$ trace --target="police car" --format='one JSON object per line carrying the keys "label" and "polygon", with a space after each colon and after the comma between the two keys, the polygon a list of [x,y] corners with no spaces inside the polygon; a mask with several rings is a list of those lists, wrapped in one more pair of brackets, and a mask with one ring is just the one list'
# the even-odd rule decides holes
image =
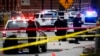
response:
{"label": "police car", "polygon": [[[6,38],[11,36],[14,35],[17,37],[15,38],[27,38],[23,40],[18,40],[18,43],[28,43],[28,39],[27,41],[28,36],[25,29],[27,28],[28,24],[28,22],[26,22],[30,19],[24,19],[19,16],[17,16],[16,19],[14,19],[8,20],[4,28],[4,29],[8,29],[9,30],[2,31],[2,36]],[[48,45],[44,44],[42,45],[43,47],[42,48],[46,50],[44,51],[45,53],[47,48],[45,47]],[[39,46],[41,46],[40,44]],[[17,31],[17,29],[18,29],[18,30]]]}
{"label": "police car", "polygon": [[57,20],[57,15],[58,17],[57,12],[56,10],[44,10],[40,12],[35,14],[36,18],[36,19],[40,24],[41,27],[52,27],[53,26],[55,21]]}
{"label": "police car", "polygon": [[[7,21],[6,25],[5,25],[4,29],[19,29],[26,28],[28,25],[27,21],[21,20],[20,21],[20,17],[16,17],[18,18],[13,20],[12,19]],[[26,30],[9,30],[1,32],[3,33],[2,36],[5,37],[9,37],[11,35],[16,35],[18,37],[27,37]]]}

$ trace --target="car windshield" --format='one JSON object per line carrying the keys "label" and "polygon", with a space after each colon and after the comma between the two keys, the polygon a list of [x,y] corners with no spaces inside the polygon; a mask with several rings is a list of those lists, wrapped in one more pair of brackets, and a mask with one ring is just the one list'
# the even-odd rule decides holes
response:
{"label": "car windshield", "polygon": [[28,22],[17,21],[13,22],[15,21],[12,21],[8,22],[7,28],[9,29],[13,28],[11,29],[18,28],[26,28],[28,24],[26,23]]}

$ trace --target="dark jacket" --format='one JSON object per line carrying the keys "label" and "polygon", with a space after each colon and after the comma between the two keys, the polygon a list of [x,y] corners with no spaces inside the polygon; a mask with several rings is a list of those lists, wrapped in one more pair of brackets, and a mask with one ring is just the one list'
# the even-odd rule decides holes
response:
{"label": "dark jacket", "polygon": [[[67,27],[67,20],[63,20],[57,19],[57,20],[54,24],[54,25],[56,28],[60,28]],[[57,35],[65,35],[67,30],[57,30],[58,31],[54,33]]]}
{"label": "dark jacket", "polygon": [[[73,20],[73,27],[82,27],[83,22],[82,21],[81,17],[75,17]],[[74,29],[75,32],[80,31],[85,29]]]}
{"label": "dark jacket", "polygon": [[83,23],[81,18],[79,17],[75,17],[73,20],[73,26],[76,27],[81,27]]}
{"label": "dark jacket", "polygon": [[[35,23],[38,25],[36,26],[34,21],[28,21],[28,28],[27,26],[28,29],[33,28],[34,28],[34,29],[33,30],[29,30],[26,30],[26,34],[27,33],[29,38],[32,37],[36,37],[37,35],[37,34],[35,29],[37,28],[36,27],[39,27],[40,26],[38,22]],[[36,39],[28,39],[29,43],[30,42],[36,41]]]}
{"label": "dark jacket", "polygon": [[[40,26],[38,22],[36,22],[37,26],[35,25],[35,22],[33,21],[28,21],[28,28],[27,26],[28,29],[32,28],[36,29],[36,27],[38,27],[39,29]],[[28,35],[28,37],[36,37],[37,33],[36,35],[36,30],[27,30],[26,32]]]}

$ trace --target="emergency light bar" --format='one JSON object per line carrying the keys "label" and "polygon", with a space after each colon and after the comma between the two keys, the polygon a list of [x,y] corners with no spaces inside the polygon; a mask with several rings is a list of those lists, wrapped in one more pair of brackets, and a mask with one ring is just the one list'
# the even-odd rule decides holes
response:
{"label": "emergency light bar", "polygon": [[95,11],[87,11],[86,10],[85,17],[97,17],[97,12]]}

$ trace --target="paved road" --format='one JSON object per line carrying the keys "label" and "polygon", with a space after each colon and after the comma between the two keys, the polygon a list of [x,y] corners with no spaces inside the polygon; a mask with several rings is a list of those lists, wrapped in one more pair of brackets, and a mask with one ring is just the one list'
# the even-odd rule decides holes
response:
{"label": "paved road", "polygon": [[[73,48],[75,49],[65,50],[60,52],[56,52],[44,53],[38,54],[38,56],[54,56],[52,55],[59,56],[79,56],[82,52],[82,48]],[[2,56],[37,56],[34,54],[29,54],[31,55],[25,54],[21,55],[23,54],[19,55],[3,55],[2,53]],[[76,51],[77,51],[77,52],[76,53]],[[0,54],[0,56],[1,56],[1,55]]]}
{"label": "paved road", "polygon": [[[45,53],[40,53],[39,56],[52,56],[53,51],[54,52],[56,56],[63,56],[61,55],[66,56],[79,56],[82,52],[83,48],[81,47],[88,45],[94,44],[94,41],[80,41],[81,44],[70,44],[67,42],[61,42],[60,41],[61,45],[59,45],[59,42],[49,42],[47,46],[48,51]],[[0,52],[0,56],[2,55],[5,56],[36,56],[33,54],[25,54],[21,55],[23,54],[19,55],[5,55],[1,53],[3,52]],[[0,46],[2,46],[2,42],[1,41]],[[58,51],[59,50],[61,51]]]}
{"label": "paved road", "polygon": [[[94,41],[80,41],[80,44],[76,44],[72,43],[73,44],[68,43],[68,41],[64,42],[60,42],[57,41],[53,42],[49,42],[47,45],[48,52],[44,53],[40,53],[39,56],[52,56],[53,51],[55,55],[58,56],[79,56],[82,52],[82,47],[88,45],[94,44]],[[3,52],[0,52],[0,56],[36,56],[33,54],[28,54],[14,55],[5,55],[1,53]],[[54,36],[54,33],[50,33],[49,32],[45,33],[49,35],[47,36]],[[4,41],[0,41],[0,47],[2,47],[2,42]],[[58,50],[64,50],[62,51],[56,51]],[[61,45],[58,44],[61,43]],[[79,47],[77,48],[74,47]],[[50,52],[50,50],[51,50],[51,51]]]}

